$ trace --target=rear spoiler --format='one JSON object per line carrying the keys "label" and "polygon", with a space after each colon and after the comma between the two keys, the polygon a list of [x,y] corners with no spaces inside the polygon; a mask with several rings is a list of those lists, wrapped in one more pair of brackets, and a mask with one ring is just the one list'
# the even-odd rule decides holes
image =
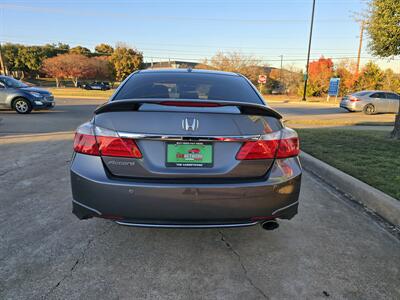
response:
{"label": "rear spoiler", "polygon": [[148,103],[151,104],[155,104],[172,106],[176,103],[182,102],[183,105],[178,106],[186,106],[183,104],[187,103],[189,107],[198,104],[203,104],[207,107],[212,107],[235,106],[240,110],[241,114],[248,115],[254,115],[269,116],[274,117],[278,119],[282,119],[282,115],[273,109],[265,105],[242,102],[230,101],[211,100],[175,99],[129,99],[125,100],[118,100],[110,101],[100,106],[95,110],[95,114],[101,114],[107,112],[130,111],[138,111],[141,105]]}

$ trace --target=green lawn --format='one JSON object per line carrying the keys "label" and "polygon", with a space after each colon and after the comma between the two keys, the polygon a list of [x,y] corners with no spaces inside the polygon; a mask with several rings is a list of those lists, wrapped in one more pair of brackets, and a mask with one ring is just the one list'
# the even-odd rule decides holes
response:
{"label": "green lawn", "polygon": [[389,132],[358,130],[322,129],[296,129],[300,137],[301,149],[310,154],[384,192],[400,200],[400,140],[392,140],[388,138]]}
{"label": "green lawn", "polygon": [[91,90],[87,90],[79,88],[47,88],[47,90],[51,91],[55,97],[85,97],[102,98],[107,99],[112,95],[115,90],[113,89],[107,91]]}

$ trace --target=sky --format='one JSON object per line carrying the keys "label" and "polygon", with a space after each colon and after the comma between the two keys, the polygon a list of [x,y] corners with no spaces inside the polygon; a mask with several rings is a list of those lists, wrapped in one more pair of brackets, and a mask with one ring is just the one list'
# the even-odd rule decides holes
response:
{"label": "sky", "polygon": [[[246,55],[251,55],[261,60],[264,64],[279,67],[282,54],[284,66],[293,65],[298,68],[305,69],[312,4],[312,0],[170,0],[132,0],[98,1],[84,0],[39,0],[33,1],[9,0],[0,0],[0,39],[2,43],[15,42],[24,44],[67,43],[72,46],[81,45],[93,50],[95,45],[102,43],[114,45],[119,42],[123,42],[143,52],[145,61],[176,60],[201,61],[205,58],[209,58],[218,51],[229,52],[238,51]],[[333,58],[337,61],[347,58],[355,59],[357,55],[360,26],[356,20],[356,16],[364,12],[367,7],[365,0],[316,0],[314,29],[312,43],[311,59],[316,59],[322,56]],[[385,68],[391,66],[396,72],[400,72],[400,60],[387,61],[374,59],[367,49],[368,37],[365,38],[362,54],[362,63],[372,59]]]}

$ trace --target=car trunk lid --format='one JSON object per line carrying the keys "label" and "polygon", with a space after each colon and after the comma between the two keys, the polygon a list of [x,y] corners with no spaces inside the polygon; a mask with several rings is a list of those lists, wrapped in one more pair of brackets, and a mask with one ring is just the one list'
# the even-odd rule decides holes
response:
{"label": "car trunk lid", "polygon": [[[122,157],[115,157],[101,154],[106,168],[112,175],[145,180],[222,180],[239,179],[246,180],[265,177],[275,158],[251,160],[238,160],[236,156],[245,141],[258,140],[263,134],[278,132],[282,127],[279,114],[265,106],[231,102],[227,103],[223,101],[188,102],[184,105],[162,101],[135,101],[114,101],[123,103],[110,103],[99,108],[96,112],[94,123],[96,127],[109,129],[116,132],[123,139],[134,140],[142,155],[140,158]],[[201,156],[200,162],[195,160]],[[200,106],[203,102],[207,106]],[[209,160],[204,160],[207,155]]]}

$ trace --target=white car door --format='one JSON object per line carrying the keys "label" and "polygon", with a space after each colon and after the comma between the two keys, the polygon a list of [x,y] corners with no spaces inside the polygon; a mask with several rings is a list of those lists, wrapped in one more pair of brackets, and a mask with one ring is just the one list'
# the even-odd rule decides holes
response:
{"label": "white car door", "polygon": [[4,107],[5,105],[6,100],[7,96],[7,89],[4,84],[0,81],[0,107]]}
{"label": "white car door", "polygon": [[390,102],[390,106],[388,112],[395,113],[396,113],[399,111],[400,99],[400,95],[393,93],[386,93],[386,96]]}
{"label": "white car door", "polygon": [[389,108],[389,104],[386,98],[386,96],[384,92],[377,92],[371,95],[370,96],[371,100],[370,102],[374,105],[376,114],[377,113],[380,113],[387,112]]}

